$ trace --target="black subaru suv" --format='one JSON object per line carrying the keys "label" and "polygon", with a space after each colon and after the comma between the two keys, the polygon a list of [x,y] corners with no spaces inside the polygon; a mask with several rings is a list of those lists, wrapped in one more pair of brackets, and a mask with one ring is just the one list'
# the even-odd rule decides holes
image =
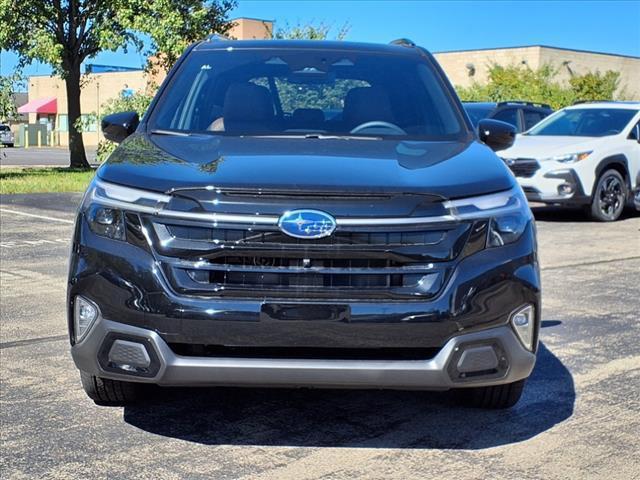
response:
{"label": "black subaru suv", "polygon": [[68,321],[72,355],[88,395],[99,404],[139,401],[142,383],[164,386],[208,386],[341,387],[444,390],[455,389],[475,405],[495,408],[515,405],[535,362],[540,320],[540,286],[534,222],[522,192],[508,168],[491,150],[508,148],[515,135],[513,127],[494,120],[482,120],[477,136],[455,93],[436,61],[427,51],[405,40],[383,45],[337,42],[273,41],[228,41],[212,38],[191,46],[172,69],[143,119],[127,112],[106,117],[101,124],[106,137],[121,143],[97,173],[82,202],[75,226],[68,284]]}

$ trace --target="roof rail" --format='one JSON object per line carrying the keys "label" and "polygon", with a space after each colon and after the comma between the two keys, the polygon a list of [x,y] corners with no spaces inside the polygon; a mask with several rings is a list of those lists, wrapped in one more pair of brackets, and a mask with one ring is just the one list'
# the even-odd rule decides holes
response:
{"label": "roof rail", "polygon": [[216,33],[215,33],[208,35],[205,39],[205,41],[210,41],[208,42],[217,41],[226,41],[230,40],[230,38],[226,36]]}
{"label": "roof rail", "polygon": [[498,102],[496,106],[514,105],[524,105],[536,107],[552,109],[550,108],[552,107],[548,104],[536,102],[524,101],[515,100],[513,101],[506,101]]}
{"label": "roof rail", "polygon": [[388,43],[391,45],[395,45],[407,47],[416,47],[416,44],[412,41],[406,38],[398,38]]}

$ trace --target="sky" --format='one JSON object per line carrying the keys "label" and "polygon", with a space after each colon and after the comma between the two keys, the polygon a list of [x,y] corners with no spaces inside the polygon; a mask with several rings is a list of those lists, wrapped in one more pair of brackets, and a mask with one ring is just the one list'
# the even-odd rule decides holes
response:
{"label": "sky", "polygon": [[[575,49],[596,51],[640,57],[640,0],[614,1],[420,1],[340,1],[336,0],[318,1],[291,0],[278,1],[239,0],[238,7],[231,13],[231,18],[246,17],[275,20],[275,27],[310,22],[333,25],[335,30],[346,23],[350,26],[346,40],[385,43],[400,37],[408,38],[433,52],[540,44]],[[128,54],[119,51],[102,53],[87,63],[142,67],[146,59],[140,54],[130,50]],[[0,74],[6,75],[14,71],[18,58],[13,52],[1,51],[0,56]],[[47,65],[34,64],[23,70],[25,75],[49,74],[51,70]]]}

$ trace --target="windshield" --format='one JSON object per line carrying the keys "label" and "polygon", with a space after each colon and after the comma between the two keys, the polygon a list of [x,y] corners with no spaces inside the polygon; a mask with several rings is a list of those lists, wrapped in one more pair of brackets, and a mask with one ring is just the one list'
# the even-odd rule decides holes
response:
{"label": "windshield", "polygon": [[594,108],[572,109],[574,108],[560,111],[544,120],[529,131],[526,135],[570,136],[599,137],[617,134],[621,132],[638,111],[627,109]]}
{"label": "windshield", "polygon": [[433,67],[420,57],[353,51],[284,49],[280,50],[226,50],[196,51],[189,55],[162,96],[149,121],[150,129],[230,135],[340,135],[452,140],[468,134],[462,119]]}
{"label": "windshield", "polygon": [[477,127],[480,120],[487,118],[491,112],[495,109],[495,105],[488,105],[468,103],[463,103],[464,108],[468,114],[473,125]]}

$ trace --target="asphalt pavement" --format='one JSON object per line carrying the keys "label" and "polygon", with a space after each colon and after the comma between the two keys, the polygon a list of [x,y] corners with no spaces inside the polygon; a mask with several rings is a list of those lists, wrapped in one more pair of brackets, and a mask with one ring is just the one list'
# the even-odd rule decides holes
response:
{"label": "asphalt pavement", "polygon": [[319,390],[215,389],[159,389],[148,404],[127,408],[98,407],[85,396],[69,354],[65,311],[66,265],[74,211],[80,194],[0,196],[0,401],[1,437],[0,474],[1,478],[208,478],[249,479],[381,478],[530,479],[639,478],[640,386],[640,217],[634,214],[615,224],[592,223],[577,212],[536,209],[543,280],[543,326],[537,365],[516,408],[506,411],[485,411],[458,406],[448,393]]}
{"label": "asphalt pavement", "polygon": [[[58,167],[68,167],[70,162],[69,150],[65,147],[41,147],[19,148],[4,148],[0,149],[0,167],[33,167],[37,166]],[[96,151],[95,147],[87,147],[85,150],[89,163],[95,163]]]}

